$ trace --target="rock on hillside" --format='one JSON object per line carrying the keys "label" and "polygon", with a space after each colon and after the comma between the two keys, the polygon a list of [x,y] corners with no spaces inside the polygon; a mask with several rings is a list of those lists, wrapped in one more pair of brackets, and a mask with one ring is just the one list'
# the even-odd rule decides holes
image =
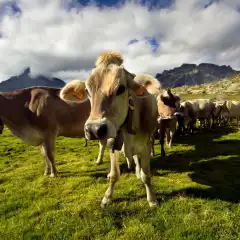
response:
{"label": "rock on hillside", "polygon": [[198,65],[194,64],[186,64],[186,63],[181,66],[173,69],[171,70],[165,70],[160,74],[159,72],[156,76],[156,77],[161,83],[164,88],[170,87],[170,88],[183,86],[186,85],[197,85],[207,83],[212,83],[218,81],[223,78],[230,77],[240,72],[237,71],[226,65],[220,66],[213,64],[206,63],[202,63]]}
{"label": "rock on hillside", "polygon": [[0,82],[0,92],[4,92],[17,90],[19,89],[31,87],[36,86],[42,86],[55,87],[62,88],[65,84],[66,83],[62,80],[57,78],[48,78],[42,75],[40,75],[36,77],[31,77],[30,74],[30,68],[26,68],[23,73],[17,76],[14,76],[5,81]]}
{"label": "rock on hillside", "polygon": [[209,95],[221,96],[225,95],[229,96],[230,95],[240,95],[240,74],[237,74],[232,77],[226,78],[222,80],[215,83],[203,84],[192,86],[185,86],[181,87],[173,88],[173,92],[181,96],[182,95]]}

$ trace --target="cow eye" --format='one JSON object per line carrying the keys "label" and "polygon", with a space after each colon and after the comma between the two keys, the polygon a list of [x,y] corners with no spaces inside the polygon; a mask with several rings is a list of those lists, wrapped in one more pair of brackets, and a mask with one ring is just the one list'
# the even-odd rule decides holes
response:
{"label": "cow eye", "polygon": [[122,94],[125,90],[125,86],[121,85],[120,85],[117,91],[116,95],[118,95]]}

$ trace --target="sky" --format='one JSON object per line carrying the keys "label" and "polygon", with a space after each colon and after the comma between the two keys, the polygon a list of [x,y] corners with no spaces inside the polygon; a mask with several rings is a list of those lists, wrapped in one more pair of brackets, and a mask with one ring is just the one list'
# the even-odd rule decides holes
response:
{"label": "sky", "polygon": [[20,0],[9,1],[0,0],[0,81],[5,80],[12,76],[21,74],[25,68],[30,67],[32,76],[40,74],[52,77],[57,77],[67,81],[74,79],[80,79],[84,80],[88,77],[98,55],[105,50],[118,50],[124,58],[124,67],[133,73],[146,73],[154,75],[181,65],[185,63],[193,63],[198,64],[205,62],[223,65],[229,65],[235,69],[240,71],[240,0],[138,0],[134,1],[114,0]]}

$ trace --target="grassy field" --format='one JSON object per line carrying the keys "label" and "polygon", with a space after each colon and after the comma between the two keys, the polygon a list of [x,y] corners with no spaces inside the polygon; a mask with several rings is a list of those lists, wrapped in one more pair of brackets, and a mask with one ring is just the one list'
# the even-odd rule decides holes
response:
{"label": "grassy field", "polygon": [[155,209],[150,209],[146,200],[146,193],[141,181],[136,179],[134,173],[128,173],[125,160],[121,156],[121,170],[122,174],[115,191],[112,205],[103,211],[100,207],[100,201],[108,185],[107,176],[109,169],[109,162],[106,150],[103,165],[95,166],[94,162],[98,152],[98,145],[96,141],[88,142],[89,146],[85,148],[83,139],[59,138],[57,142],[56,165],[60,175],[54,179],[43,176],[44,167],[39,148],[26,145],[22,141],[15,137],[5,127],[0,144],[0,240],[31,239],[120,239],[192,239],[215,240],[240,239],[240,131],[235,128],[222,128],[214,129],[210,132],[205,130],[193,136],[188,136],[177,138],[172,149],[166,149],[167,156],[163,158],[159,156],[160,148],[157,140],[155,147],[157,155],[151,162],[154,186],[160,205]]}

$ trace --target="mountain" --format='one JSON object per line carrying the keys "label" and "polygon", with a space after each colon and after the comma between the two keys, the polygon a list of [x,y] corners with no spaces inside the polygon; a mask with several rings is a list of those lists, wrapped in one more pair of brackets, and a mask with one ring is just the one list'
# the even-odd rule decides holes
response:
{"label": "mountain", "polygon": [[190,64],[184,63],[179,67],[169,70],[165,70],[160,74],[159,72],[156,76],[156,77],[161,83],[163,88],[171,87],[170,88],[176,87],[180,87],[186,85],[197,85],[207,83],[212,83],[224,78],[233,76],[239,72],[226,65],[220,66],[214,64],[206,63],[202,63],[198,65],[194,64]]}
{"label": "mountain", "polygon": [[62,88],[65,84],[66,83],[62,80],[57,78],[49,78],[45,76],[41,75],[40,75],[36,77],[31,77],[30,74],[30,68],[26,68],[23,73],[17,76],[14,76],[5,81],[0,82],[0,92],[4,92],[17,90],[19,89],[31,87],[36,86],[42,86],[55,87]]}
{"label": "mountain", "polygon": [[173,93],[174,93],[182,97],[182,99],[199,98],[214,98],[239,99],[240,101],[240,73],[230,77],[225,78],[213,83],[208,83],[192,86],[185,86],[187,85],[180,87],[172,88]]}

